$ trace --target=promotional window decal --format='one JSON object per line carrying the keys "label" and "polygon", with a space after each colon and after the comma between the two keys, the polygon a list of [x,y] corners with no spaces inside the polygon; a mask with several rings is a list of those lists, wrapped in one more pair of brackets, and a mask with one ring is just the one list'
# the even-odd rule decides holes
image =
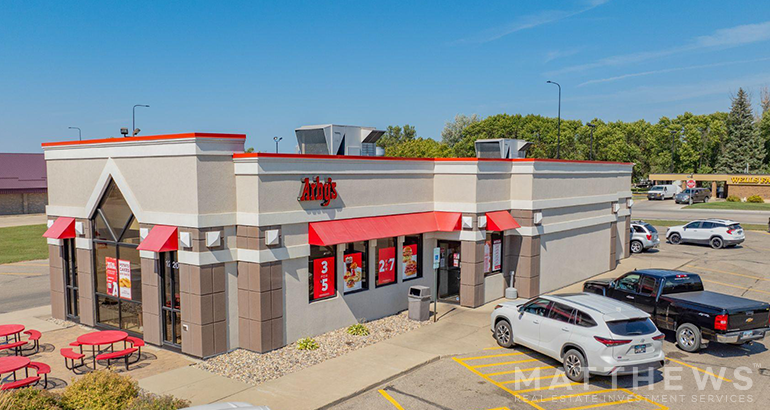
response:
{"label": "promotional window decal", "polygon": [[325,207],[328,206],[332,199],[336,199],[338,195],[336,189],[336,182],[333,182],[332,178],[327,178],[325,182],[321,181],[317,175],[311,182],[311,178],[305,178],[302,180],[303,184],[302,190],[300,196],[298,197],[298,201],[302,202],[314,200],[321,201],[321,206]]}
{"label": "promotional window decal", "polygon": [[378,254],[378,285],[382,285],[395,282],[395,261],[396,247],[389,247],[387,248],[379,249]]}
{"label": "promotional window decal", "polygon": [[460,253],[454,253],[453,256],[453,267],[459,267],[460,265]]}
{"label": "promotional window decal", "polygon": [[491,272],[491,242],[489,241],[485,241],[484,246],[484,272]]}
{"label": "promotional window decal", "polygon": [[501,270],[501,262],[502,244],[502,240],[498,239],[493,241],[492,252],[492,270],[495,271]]}
{"label": "promotional window decal", "polygon": [[313,278],[314,284],[313,291],[314,299],[318,299],[328,297],[335,294],[334,271],[335,268],[334,263],[335,256],[316,259],[313,262]]}
{"label": "promotional window decal", "polygon": [[130,300],[132,298],[131,283],[131,268],[130,261],[126,260],[118,260],[118,266],[119,276],[118,280],[119,284],[119,294],[120,298],[126,299]]}
{"label": "promotional window decal", "polygon": [[118,281],[117,262],[116,258],[109,257],[105,257],[106,272],[107,286],[107,294],[111,296],[118,297]]}
{"label": "promotional window decal", "polygon": [[363,253],[359,252],[351,253],[344,255],[345,268],[344,281],[345,288],[344,291],[345,293],[362,289],[362,280],[363,276],[362,267],[362,259]]}
{"label": "promotional window decal", "polygon": [[409,279],[413,278],[417,276],[417,244],[413,244],[409,245],[403,245],[403,252],[402,279]]}

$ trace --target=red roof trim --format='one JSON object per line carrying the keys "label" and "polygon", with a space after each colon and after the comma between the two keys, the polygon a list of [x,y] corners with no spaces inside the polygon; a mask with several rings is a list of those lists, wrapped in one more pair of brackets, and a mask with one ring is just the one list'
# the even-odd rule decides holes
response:
{"label": "red roof trim", "polygon": [[507,230],[520,228],[521,226],[512,216],[509,211],[496,211],[492,212],[488,212],[485,214],[487,218],[487,230],[492,231],[503,231]]}
{"label": "red roof trim", "polygon": [[445,162],[543,162],[566,163],[614,164],[615,165],[633,165],[633,163],[625,162],[601,161],[574,160],[554,159],[526,158],[515,158],[511,159],[495,158],[420,158],[398,157],[349,156],[341,155],[290,154],[272,153],[235,153],[232,157],[236,159],[249,158],[284,158],[307,159],[364,160],[407,161],[422,161]]}
{"label": "red roof trim", "polygon": [[328,246],[377,239],[441,231],[446,232],[460,230],[461,213],[445,212],[423,212],[418,213],[356,218],[309,223],[309,231],[308,240],[310,245]]}
{"label": "red roof trim", "polygon": [[122,138],[122,137],[76,141],[49,142],[41,144],[42,147],[77,145],[124,142],[139,141],[165,140],[191,138],[208,138],[231,139],[246,139],[246,134],[229,134],[207,133],[182,133],[180,134],[172,134]]}
{"label": "red roof trim", "polygon": [[136,249],[140,250],[156,252],[165,252],[178,250],[178,227],[161,225],[155,225],[144,240],[139,245]]}
{"label": "red roof trim", "polygon": [[75,219],[70,217],[58,217],[50,227],[46,231],[43,235],[43,237],[51,239],[68,239],[76,237],[75,226]]}

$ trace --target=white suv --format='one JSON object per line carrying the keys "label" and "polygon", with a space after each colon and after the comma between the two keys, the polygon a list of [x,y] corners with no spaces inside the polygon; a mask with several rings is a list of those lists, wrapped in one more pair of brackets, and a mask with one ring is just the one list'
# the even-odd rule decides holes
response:
{"label": "white suv", "polygon": [[716,249],[728,246],[734,246],[741,243],[745,240],[744,230],[739,223],[731,220],[713,219],[697,220],[684,225],[668,227],[666,234],[666,239],[673,244],[688,243],[703,244],[707,244]]}
{"label": "white suv", "polygon": [[583,381],[589,373],[603,375],[619,375],[646,371],[662,367],[665,359],[662,344],[663,335],[650,319],[649,314],[628,304],[595,294],[577,293],[578,294],[544,295],[517,306],[516,302],[505,302],[496,306],[491,316],[492,331],[499,345],[506,348],[520,344],[558,360],[563,363],[565,373],[570,380]]}

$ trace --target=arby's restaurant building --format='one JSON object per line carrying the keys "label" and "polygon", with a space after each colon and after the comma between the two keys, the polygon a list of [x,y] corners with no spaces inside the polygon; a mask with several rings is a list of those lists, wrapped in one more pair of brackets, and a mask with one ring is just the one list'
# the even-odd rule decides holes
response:
{"label": "arby's restaurant building", "polygon": [[[99,328],[127,330],[149,343],[203,358],[240,348],[264,352],[363,320],[372,320],[406,310],[409,286],[428,286],[444,302],[474,308],[503,297],[505,288],[513,284],[524,298],[551,291],[614,268],[618,260],[628,256],[632,164],[523,158],[527,143],[514,140],[491,140],[477,144],[478,158],[424,159],[377,157],[375,143],[383,131],[362,127],[323,125],[297,128],[298,154],[244,153],[245,135],[196,133],[45,143],[49,203],[47,207],[52,316]],[[439,269],[432,267],[434,248],[440,249]]]}

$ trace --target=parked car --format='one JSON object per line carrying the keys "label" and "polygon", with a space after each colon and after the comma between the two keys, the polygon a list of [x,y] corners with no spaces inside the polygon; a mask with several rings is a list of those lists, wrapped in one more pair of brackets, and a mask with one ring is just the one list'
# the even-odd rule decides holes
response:
{"label": "parked car", "polygon": [[673,198],[681,189],[675,185],[670,184],[668,185],[656,185],[651,188],[648,192],[647,196],[649,200],[663,200]]}
{"label": "parked car", "polygon": [[711,196],[711,190],[704,188],[688,188],[674,196],[675,202],[679,204],[684,203],[708,202]]}
{"label": "parked car", "polygon": [[651,321],[649,314],[630,305],[601,296],[587,293],[548,295],[537,297],[521,305],[511,302],[504,302],[496,306],[491,315],[492,332],[499,345],[508,348],[516,344],[525,346],[562,362],[567,376],[572,381],[582,381],[588,373],[603,375],[629,374],[663,367],[665,357],[662,348],[663,335]]}
{"label": "parked car", "polygon": [[584,292],[592,292],[629,303],[651,315],[654,322],[660,329],[676,331],[677,346],[688,352],[696,352],[710,341],[721,343],[740,344],[763,339],[770,330],[770,304],[734,296],[704,290],[701,278],[696,274],[682,271],[650,269],[630,272],[615,280],[591,280],[584,283]]}
{"label": "parked car", "polygon": [[640,253],[652,248],[658,247],[660,242],[658,232],[652,225],[643,221],[632,221],[630,224],[631,233],[630,242],[630,249],[632,253]]}
{"label": "parked car", "polygon": [[667,228],[666,235],[666,239],[673,244],[687,243],[700,244],[707,244],[716,249],[738,245],[745,240],[744,230],[739,223],[731,220],[712,219],[693,221],[685,225],[674,226]]}

